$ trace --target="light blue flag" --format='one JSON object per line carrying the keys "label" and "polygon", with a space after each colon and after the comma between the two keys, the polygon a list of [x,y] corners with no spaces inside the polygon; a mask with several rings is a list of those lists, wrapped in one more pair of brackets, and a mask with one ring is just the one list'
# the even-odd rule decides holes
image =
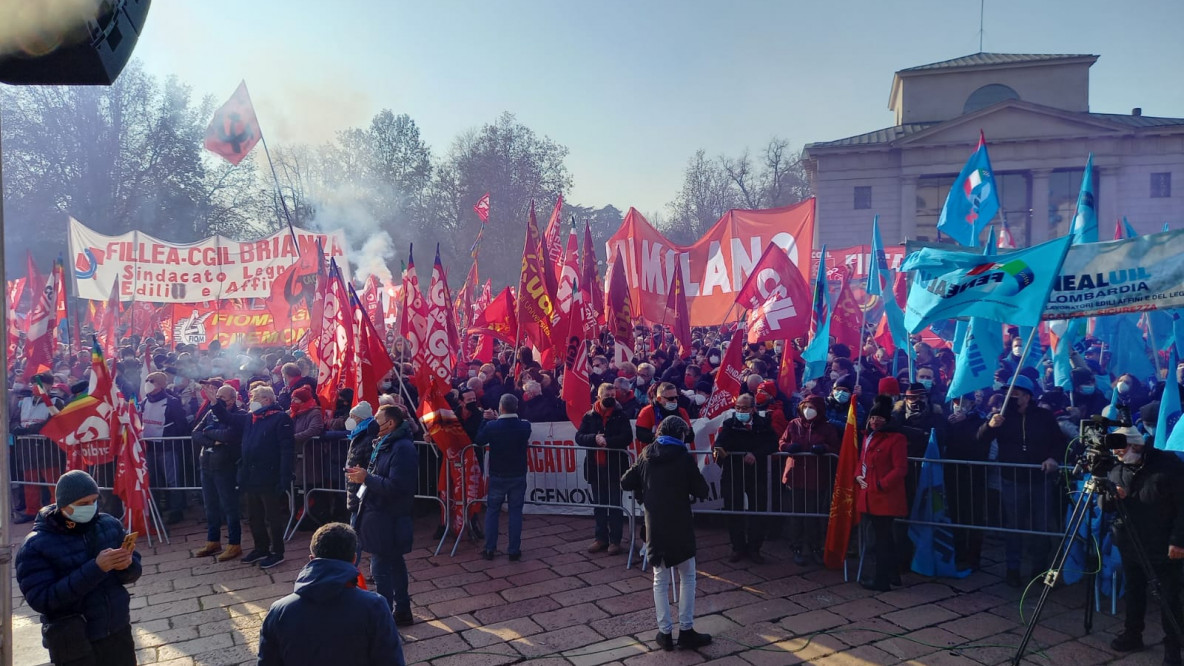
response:
{"label": "light blue flag", "polygon": [[1115,316],[1114,333],[1109,342],[1111,357],[1110,367],[1122,372],[1129,372],[1145,383],[1156,374],[1155,364],[1149,356],[1149,346],[1137,322],[1139,315],[1128,314]]}
{"label": "light blue flag", "polygon": [[829,316],[822,326],[816,333],[814,338],[802,352],[802,359],[805,363],[802,379],[803,383],[823,376],[827,370],[827,358],[829,353],[831,320]]}
{"label": "light blue flag", "polygon": [[980,132],[980,140],[975,151],[961,171],[950,190],[940,215],[936,229],[963,245],[974,247],[981,231],[998,212],[1000,206],[984,135]]}
{"label": "light blue flag", "polygon": [[882,294],[884,303],[884,313],[893,342],[897,349],[904,349],[908,354],[912,355],[912,349],[904,322],[904,314],[896,300],[892,290],[888,289]]}
{"label": "light blue flag", "polygon": [[908,255],[902,265],[902,270],[916,271],[905,307],[905,324],[910,332],[916,333],[934,321],[949,318],[981,317],[1022,326],[1034,326],[1038,323],[1071,241],[1071,237],[1066,236],[1029,248],[1012,252],[1002,257],[986,257],[973,253],[926,248]]}
{"label": "light blue flag", "polygon": [[878,226],[878,214],[873,218],[872,243],[867,282],[865,290],[868,295],[881,295],[888,286],[889,272],[886,255]]}
{"label": "light blue flag", "polygon": [[1075,212],[1070,231],[1074,243],[1095,243],[1099,241],[1098,234],[1098,225],[1096,207],[1096,200],[1093,183],[1092,164],[1092,151],[1088,157],[1081,184]]}
{"label": "light blue flag", "polygon": [[1054,385],[1064,389],[1067,394],[1073,390],[1071,375],[1072,368],[1071,353],[1076,342],[1084,331],[1084,319],[1075,319],[1073,320],[1055,320],[1049,322],[1050,332],[1054,334],[1057,339],[1051,350],[1054,375]]}
{"label": "light blue flag", "polygon": [[1166,232],[1170,230],[1169,223],[1165,221],[1163,225],[1162,230],[1164,232]]}
{"label": "light blue flag", "polygon": [[[1133,227],[1128,221],[1124,215],[1122,219],[1123,230],[1125,238],[1134,238],[1138,236],[1138,234]],[[1163,231],[1167,231],[1166,227]]]}
{"label": "light blue flag", "polygon": [[964,344],[970,324],[968,320],[956,320],[956,325],[954,339],[951,341],[952,351],[956,354],[960,353]]}
{"label": "light blue flag", "polygon": [[[1038,334],[1037,334],[1028,350],[1028,354],[1024,359],[1021,368],[1031,367],[1036,368],[1040,367],[1040,363],[1044,357],[1045,351]],[[1028,336],[1031,335],[1033,327],[1020,327],[1019,332],[1020,339],[1027,343]]]}
{"label": "light blue flag", "polygon": [[971,319],[968,326],[965,341],[956,358],[954,374],[947,392],[947,397],[951,399],[974,391],[992,386],[998,358],[1003,352],[1002,326],[997,322],[977,317]]}
{"label": "light blue flag", "polygon": [[918,479],[916,491],[910,516],[909,536],[916,546],[911,566],[913,571],[922,575],[936,577],[965,578],[972,570],[957,570],[955,563],[955,552],[953,534],[947,509],[943,467],[936,437],[936,430],[932,430]]}
{"label": "light blue flag", "polygon": [[1179,387],[1175,375],[1175,368],[1178,363],[1178,356],[1174,352],[1171,356],[1170,371],[1166,379],[1155,427],[1155,437],[1156,447],[1165,450],[1184,453],[1184,428],[1175,427],[1181,416]]}

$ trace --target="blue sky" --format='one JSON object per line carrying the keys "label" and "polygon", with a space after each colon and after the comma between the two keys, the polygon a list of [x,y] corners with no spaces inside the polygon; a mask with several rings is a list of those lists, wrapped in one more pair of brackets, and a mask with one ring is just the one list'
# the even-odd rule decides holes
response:
{"label": "blue sky", "polygon": [[[760,149],[772,135],[788,138],[795,146],[874,130],[894,123],[886,102],[894,70],[978,52],[979,0],[837,0],[808,2],[667,0],[600,0],[595,2],[506,0],[495,2],[336,0],[205,0],[155,2],[136,54],[154,74],[176,74],[199,93],[228,98],[241,78],[247,79],[265,135],[274,143],[326,141],[340,128],[363,125],[382,107],[413,116],[437,155],[445,151],[455,135],[510,111],[531,128],[569,147],[573,203],[659,210],[677,194],[687,159],[700,147],[712,155]],[[1184,37],[1184,1],[1144,0],[1128,5],[1110,0],[986,0],[984,51],[1099,54],[1091,76],[1091,111],[1124,113],[1139,105],[1146,115],[1184,117]]]}

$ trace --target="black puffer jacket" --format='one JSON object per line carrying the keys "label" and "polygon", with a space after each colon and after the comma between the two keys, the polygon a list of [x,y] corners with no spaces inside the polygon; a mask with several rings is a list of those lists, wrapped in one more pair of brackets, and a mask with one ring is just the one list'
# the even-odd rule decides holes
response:
{"label": "black puffer jacket", "polygon": [[[370,418],[358,425],[351,437],[345,467],[360,467],[365,468],[369,463],[373,448],[374,441],[378,433],[378,424],[374,418]],[[356,494],[361,484],[347,483],[347,509],[352,513],[356,513],[359,507],[359,503]]]}
{"label": "black puffer jacket", "polygon": [[[978,430],[979,443],[989,445],[992,439],[998,442],[998,463],[1039,464],[1050,458],[1058,462],[1064,459],[1067,442],[1054,414],[1031,403],[1022,415],[1013,399],[1008,407],[1003,424],[998,428],[991,428],[989,418]],[[1017,474],[1016,469],[1002,469],[1001,476],[1007,480],[1028,479],[1030,473]]]}
{"label": "black puffer jacket", "polygon": [[684,445],[654,442],[645,448],[636,462],[621,478],[621,489],[644,496],[647,556],[650,561],[670,568],[695,556],[696,547],[691,498],[707,499],[709,488],[694,458]]}
{"label": "black puffer jacket", "polygon": [[[211,409],[206,409],[193,430],[192,438],[195,445],[201,447],[200,458],[200,466],[203,471],[222,471],[232,469],[237,465],[241,455],[242,430],[235,422],[221,422]],[[243,413],[236,405],[227,410],[230,414]]]}
{"label": "black puffer jacket", "polygon": [[417,481],[418,459],[416,448],[410,437],[410,421],[406,421],[376,443],[371,459],[367,464],[368,474],[363,484],[367,489],[362,499],[357,521],[360,543],[364,551],[385,556],[391,556],[409,553],[412,545],[412,510]]}
{"label": "black puffer jacket", "polygon": [[[1114,525],[1116,541],[1125,560],[1136,561],[1128,531],[1133,527],[1147,552],[1148,558],[1155,563],[1167,563],[1169,546],[1184,547],[1184,463],[1174,454],[1149,447],[1144,448],[1144,463],[1137,467],[1120,464],[1110,471],[1108,479],[1126,492],[1126,498],[1121,501],[1133,525],[1123,525],[1117,520]],[[1117,510],[1108,503],[1103,506],[1108,510]]]}
{"label": "black puffer jacket", "polygon": [[589,410],[583,417],[575,438],[576,446],[597,448],[596,435],[603,434],[607,440],[603,451],[585,451],[584,470],[585,481],[594,485],[601,479],[607,479],[610,484],[615,484],[628,466],[628,458],[625,451],[633,442],[633,431],[629,421],[619,408],[614,408],[606,421],[595,409]]}
{"label": "black puffer jacket", "polygon": [[124,586],[138,581],[142,571],[139,552],[134,552],[132,564],[124,571],[102,572],[95,559],[102,550],[121,547],[125,532],[117,518],[101,513],[87,524],[70,524],[52,503],[40,510],[32,531],[25,539],[16,557],[16,576],[19,587],[32,609],[40,613],[42,623],[79,613],[85,617],[87,635],[91,642],[107,637],[130,625],[130,596]]}

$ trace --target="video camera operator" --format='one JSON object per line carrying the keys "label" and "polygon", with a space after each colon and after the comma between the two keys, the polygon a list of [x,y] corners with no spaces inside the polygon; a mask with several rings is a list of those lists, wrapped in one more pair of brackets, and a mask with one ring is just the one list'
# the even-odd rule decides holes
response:
{"label": "video camera operator", "polygon": [[[1184,573],[1184,463],[1176,455],[1146,445],[1142,434],[1128,426],[1115,432],[1127,436],[1126,449],[1114,451],[1120,461],[1108,472],[1108,478],[1116,487],[1116,493],[1127,513],[1129,525],[1116,518],[1112,530],[1121,554],[1126,587],[1126,616],[1123,631],[1111,643],[1111,648],[1120,652],[1132,652],[1144,649],[1142,636],[1147,600],[1148,578],[1137,555],[1130,534],[1134,533],[1142,544],[1155,575],[1162,585],[1161,592],[1172,614],[1181,622],[1181,580]],[[1165,636],[1163,665],[1181,665],[1181,643],[1165,616],[1163,623]],[[1103,501],[1103,510],[1113,511],[1112,500]]]}

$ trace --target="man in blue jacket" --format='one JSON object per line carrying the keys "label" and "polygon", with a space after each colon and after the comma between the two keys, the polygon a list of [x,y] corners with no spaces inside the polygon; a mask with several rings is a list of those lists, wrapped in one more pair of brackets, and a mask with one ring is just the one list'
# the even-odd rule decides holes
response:
{"label": "man in blue jacket", "polygon": [[292,421],[289,415],[278,406],[272,387],[260,386],[252,391],[249,413],[232,413],[220,401],[211,408],[219,422],[231,425],[242,432],[241,453],[237,477],[238,485],[247,498],[248,519],[255,547],[242,561],[249,564],[257,562],[262,570],[273,567],[284,561],[285,496],[293,479],[294,442]]}
{"label": "man in blue jacket", "polygon": [[325,664],[349,664],[353,666],[406,666],[401,643],[388,603],[376,594],[357,588],[358,571],[354,564],[357,550],[357,534],[344,523],[329,523],[319,528],[312,536],[310,561],[298,575],[293,593],[275,602],[269,610],[261,627],[258,660],[259,666],[321,666]]}
{"label": "man in blue jacket", "polygon": [[488,498],[485,527],[486,542],[481,554],[485,560],[493,560],[497,545],[501,505],[508,500],[509,525],[508,530],[508,556],[511,561],[518,561],[521,557],[520,545],[526,487],[527,461],[527,450],[531,434],[531,423],[518,417],[519,400],[508,392],[499,398],[499,415],[494,419],[492,412],[485,412],[486,421],[479,428],[475,441],[477,446],[488,446]]}

